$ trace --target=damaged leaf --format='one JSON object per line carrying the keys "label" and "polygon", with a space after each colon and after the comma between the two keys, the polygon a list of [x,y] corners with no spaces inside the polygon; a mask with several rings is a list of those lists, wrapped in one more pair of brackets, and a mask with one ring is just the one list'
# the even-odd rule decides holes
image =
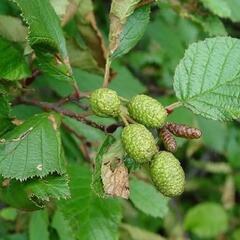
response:
{"label": "damaged leaf", "polygon": [[50,114],[43,113],[35,116],[29,119],[21,125],[17,126],[5,135],[3,139],[0,140],[0,174],[5,177],[13,179],[14,178],[22,181],[35,176],[43,177],[54,172],[61,174],[65,171],[63,159],[59,128],[60,118],[57,114],[50,113]]}
{"label": "damaged leaf", "polygon": [[[105,193],[108,195],[116,197],[121,197],[127,199],[128,199],[129,195],[129,187],[128,170],[124,165],[123,161],[120,159],[116,157],[110,160],[107,156],[103,161],[102,170],[101,172],[104,189]],[[112,166],[115,165],[117,166]]]}
{"label": "damaged leaf", "polygon": [[110,13],[110,22],[109,45],[109,55],[112,57],[117,50],[121,48],[120,53],[116,54],[119,56],[129,51],[141,38],[144,31],[149,20],[149,6],[145,6],[141,8],[135,9],[142,0],[133,0],[129,1],[125,0],[120,1],[118,0],[113,0],[112,3]]}

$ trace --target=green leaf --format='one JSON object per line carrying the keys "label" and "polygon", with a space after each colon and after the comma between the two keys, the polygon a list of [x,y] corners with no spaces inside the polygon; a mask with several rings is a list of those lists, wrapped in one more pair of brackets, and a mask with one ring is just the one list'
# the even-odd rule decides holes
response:
{"label": "green leaf", "polygon": [[184,57],[180,62],[176,70],[174,80],[174,88],[177,96],[183,105],[191,110],[195,113],[214,120],[233,120],[236,116],[233,112],[239,110],[240,100],[239,92],[240,90],[240,40],[228,37],[216,37],[218,38],[207,39],[191,45],[185,53]]}
{"label": "green leaf", "polygon": [[209,36],[224,36],[228,35],[223,23],[217,16],[211,16],[213,15],[203,17],[199,15],[189,15],[190,19],[195,22],[201,26],[205,32],[209,34]]}
{"label": "green leaf", "polygon": [[163,218],[168,212],[168,198],[165,197],[159,192],[151,185],[143,181],[133,178],[130,182],[130,199],[137,208],[146,214],[150,215],[154,217],[158,217]]}
{"label": "green leaf", "polygon": [[1,54],[0,59],[0,78],[13,81],[23,79],[29,76],[30,76],[30,70],[26,61],[25,60],[23,55],[23,51],[18,47],[14,45],[6,40],[0,37],[0,50]]}
{"label": "green leaf", "polygon": [[68,0],[50,0],[50,2],[54,9],[56,13],[60,18],[64,17],[65,14],[68,7],[70,3],[70,1]]}
{"label": "green leaf", "polygon": [[228,5],[225,1],[226,0],[200,0],[207,9],[208,9],[212,12],[220,17],[224,17],[226,18],[231,16],[231,10]]}
{"label": "green leaf", "polygon": [[188,230],[192,232],[200,238],[214,238],[223,233],[227,230],[228,224],[227,214],[226,213],[222,206],[216,203],[206,202],[198,205],[197,205],[189,210],[184,220],[184,225],[186,230]]}
{"label": "green leaf", "polygon": [[141,0],[124,0],[120,1],[116,0],[113,0],[111,4],[110,17],[110,24],[109,41],[109,45],[110,55],[112,55],[119,47],[121,35],[123,31],[124,27],[124,26],[127,22],[128,18],[133,14],[135,9],[137,5]]}
{"label": "green leaf", "polygon": [[106,197],[103,187],[103,184],[101,176],[101,171],[103,160],[104,155],[107,153],[110,147],[113,143],[116,140],[111,136],[107,136],[100,148],[95,159],[95,166],[94,171],[92,177],[92,181],[91,186],[94,192],[100,197]]}
{"label": "green leaf", "polygon": [[239,10],[240,6],[240,1],[238,0],[224,0],[231,10],[231,14],[230,19],[235,22],[240,22],[240,14]]}
{"label": "green leaf", "polygon": [[67,51],[66,49],[64,36],[60,24],[60,22],[53,8],[48,0],[15,0],[15,1],[21,10],[23,15],[24,20],[25,20],[29,27],[29,41],[32,48],[36,50],[36,49],[45,50],[46,52],[46,48],[55,52],[60,52],[64,59],[67,55]]}
{"label": "green leaf", "polygon": [[16,219],[17,215],[17,210],[13,208],[9,207],[7,208],[5,208],[0,211],[0,217],[6,220],[10,221],[14,221]]}
{"label": "green leaf", "polygon": [[113,137],[109,136],[104,142],[95,160],[95,170],[93,175],[92,184],[92,188],[95,193],[100,197],[104,198],[105,197],[120,197],[128,199],[129,195],[129,187],[128,170],[125,166],[123,162],[124,155],[125,153],[120,139],[116,141]]}
{"label": "green leaf", "polygon": [[28,178],[36,176],[44,177],[50,173],[56,172],[60,174],[64,173],[64,167],[60,135],[59,129],[60,119],[58,115],[52,113],[48,114],[45,113],[34,116],[19,126],[15,127],[12,131],[8,132],[0,142],[0,174],[7,178],[13,178],[21,180],[25,180]]}
{"label": "green leaf", "polygon": [[61,211],[62,211],[65,218],[70,224],[75,234],[77,239],[84,240],[118,240],[118,226],[121,220],[121,209],[120,202],[115,199],[102,199],[97,197],[91,190],[91,174],[89,169],[85,167],[76,165],[70,166],[68,171],[71,181],[70,180],[71,199],[66,201],[61,200],[58,204]]}
{"label": "green leaf", "polygon": [[68,226],[68,222],[64,217],[63,215],[58,209],[54,214],[51,225],[51,227],[55,229],[57,232],[60,240],[74,240],[73,234],[71,229],[69,225]]}
{"label": "green leaf", "polygon": [[119,39],[118,48],[113,52],[111,56],[110,56],[112,60],[125,54],[129,52],[138,42],[142,37],[145,31],[149,21],[150,13],[150,6],[146,6],[142,7],[135,10],[133,14],[129,17],[125,25],[124,26]]}
{"label": "green leaf", "polygon": [[40,210],[33,213],[32,214],[30,219],[29,230],[29,239],[32,240],[49,240],[48,221],[48,215],[47,210]]}
{"label": "green leaf", "polygon": [[31,199],[33,201],[37,198],[41,200],[41,201],[48,202],[52,199],[57,199],[57,200],[61,199],[65,199],[70,197],[70,190],[68,184],[69,180],[67,175],[60,176],[50,175],[45,178],[39,179],[34,179],[32,182],[31,180],[26,183],[25,186],[28,193],[28,195]]}
{"label": "green leaf", "polygon": [[2,95],[0,95],[0,118],[4,118],[9,116],[10,110],[10,106],[8,100],[8,98],[6,96]]}
{"label": "green leaf", "polygon": [[137,5],[141,0],[123,0],[121,1],[117,0],[113,0],[111,6],[110,14],[111,14],[118,18],[119,20],[122,24],[126,23],[128,17],[134,12],[135,8]]}
{"label": "green leaf", "polygon": [[73,39],[69,39],[67,42],[67,48],[69,55],[70,62],[72,67],[78,68],[86,71],[102,75],[103,73],[103,69],[99,67],[99,66],[96,60],[92,54],[90,50],[91,49],[86,48],[86,46],[81,46],[78,42]]}
{"label": "green leaf", "polygon": [[50,0],[14,0],[17,4],[22,12],[23,19],[25,20],[29,28],[28,38],[31,46],[34,49],[37,56],[37,63],[40,69],[50,77],[55,78],[59,81],[65,82],[69,85],[73,84],[72,70],[69,64],[68,56],[64,37],[63,32],[61,28],[59,19],[49,1]]}
{"label": "green leaf", "polygon": [[[38,51],[37,56],[38,57],[36,61],[36,62],[38,66],[48,77],[52,82],[50,86],[52,86],[52,89],[56,91],[57,93],[59,88],[67,89],[67,93],[65,93],[64,89],[59,91],[64,92],[63,96],[69,95],[68,91],[72,92],[73,88],[72,83],[74,80],[72,75],[69,71],[69,66],[65,64],[61,63],[50,53],[46,53],[42,51]],[[57,83],[58,86],[54,87]]]}
{"label": "green leaf", "polygon": [[0,189],[0,199],[4,202],[15,208],[30,211],[38,209],[44,207],[46,203],[53,199],[65,199],[70,197],[70,191],[68,185],[68,177],[66,176],[50,175],[41,179],[35,178],[22,182],[15,180],[11,180],[8,186],[2,187]]}
{"label": "green leaf", "polygon": [[[137,227],[129,225],[130,224],[121,224],[120,227],[120,229],[127,233],[129,235],[127,239],[136,240],[164,240],[166,239],[160,236],[161,235],[155,234],[153,233]],[[124,238],[120,238],[120,239],[125,240],[126,238],[125,236]]]}
{"label": "green leaf", "polygon": [[27,27],[23,26],[22,21],[18,18],[10,16],[4,15],[0,15],[0,35],[6,39],[10,41],[17,42],[25,42],[27,37]]}
{"label": "green leaf", "polygon": [[0,179],[1,184],[0,189],[0,201],[14,208],[19,209],[26,211],[32,211],[40,209],[43,205],[39,200],[38,205],[36,205],[32,200],[31,202],[31,197],[29,196],[27,191],[25,187],[21,182],[15,180],[11,180],[13,181],[7,183],[7,186],[2,186],[4,185],[3,178]]}

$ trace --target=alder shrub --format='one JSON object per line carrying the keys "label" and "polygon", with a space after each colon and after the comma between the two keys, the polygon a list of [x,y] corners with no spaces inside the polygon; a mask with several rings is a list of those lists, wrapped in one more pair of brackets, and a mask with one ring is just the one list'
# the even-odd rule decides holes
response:
{"label": "alder shrub", "polygon": [[240,132],[239,128],[240,104],[240,2],[236,0],[114,0],[110,1],[72,0],[0,0],[0,240],[48,240],[52,239],[67,240],[118,240],[205,239],[240,239],[240,173]]}

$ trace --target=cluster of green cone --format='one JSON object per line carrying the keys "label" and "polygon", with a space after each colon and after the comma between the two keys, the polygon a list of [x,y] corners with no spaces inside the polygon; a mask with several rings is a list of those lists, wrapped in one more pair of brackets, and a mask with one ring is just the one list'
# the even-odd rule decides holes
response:
{"label": "cluster of green cone", "polygon": [[175,197],[180,195],[184,191],[185,179],[185,174],[179,162],[172,153],[164,151],[159,151],[154,137],[148,128],[155,128],[159,129],[164,126],[167,116],[167,112],[160,102],[146,95],[138,95],[132,98],[127,104],[127,113],[122,114],[121,107],[121,99],[114,90],[106,88],[101,88],[96,90],[91,94],[90,101],[91,108],[94,113],[99,116],[117,117],[120,116],[124,118],[134,120],[131,124],[127,123],[122,132],[122,143],[126,152],[132,159],[141,164],[145,163],[149,163],[150,169],[150,174],[153,182],[157,189],[164,195],[170,197]]}

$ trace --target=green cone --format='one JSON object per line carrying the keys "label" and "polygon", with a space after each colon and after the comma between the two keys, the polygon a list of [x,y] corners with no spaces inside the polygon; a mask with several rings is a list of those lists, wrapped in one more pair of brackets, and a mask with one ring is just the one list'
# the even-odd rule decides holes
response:
{"label": "green cone", "polygon": [[117,117],[120,111],[120,107],[121,103],[119,98],[116,92],[110,89],[106,88],[101,88],[99,89],[98,89],[93,92],[92,93],[90,97],[90,105],[93,112],[97,115],[103,117]]}
{"label": "green cone", "polygon": [[153,136],[149,130],[144,126],[140,124],[129,124],[131,125],[127,126],[123,129],[122,136],[122,142],[125,149],[125,150],[130,157],[136,161],[136,162],[141,163],[147,162],[151,160],[153,156],[157,151],[157,147]]}
{"label": "green cone", "polygon": [[184,190],[185,180],[185,175],[180,163],[175,157],[173,154],[165,151],[162,151],[155,155],[151,163],[150,168],[150,172],[152,179],[153,182],[158,190],[164,195],[170,197],[175,197],[181,195]]}
{"label": "green cone", "polygon": [[165,109],[161,104],[161,103],[154,99],[148,96],[144,95],[137,95],[132,99],[128,105],[128,108],[129,114],[133,119],[142,124],[148,127],[159,128],[163,126],[165,122],[167,115],[167,113]]}

